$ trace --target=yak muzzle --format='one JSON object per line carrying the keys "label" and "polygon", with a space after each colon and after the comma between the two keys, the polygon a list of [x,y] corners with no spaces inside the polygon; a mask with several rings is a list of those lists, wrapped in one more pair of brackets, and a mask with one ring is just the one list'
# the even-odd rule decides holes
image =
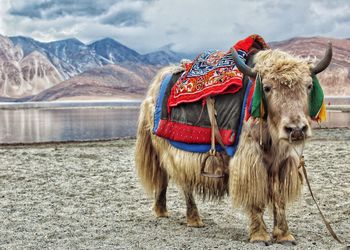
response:
{"label": "yak muzzle", "polygon": [[301,141],[306,139],[308,128],[309,130],[309,126],[307,125],[305,125],[301,127],[293,127],[285,126],[284,128],[285,132],[289,135],[289,141],[290,143],[293,142]]}

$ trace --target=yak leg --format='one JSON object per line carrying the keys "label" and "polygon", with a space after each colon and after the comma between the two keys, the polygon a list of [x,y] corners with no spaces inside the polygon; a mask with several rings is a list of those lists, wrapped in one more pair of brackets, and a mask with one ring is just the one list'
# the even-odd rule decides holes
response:
{"label": "yak leg", "polygon": [[296,244],[295,238],[294,237],[289,230],[286,218],[285,209],[286,202],[284,200],[280,195],[274,193],[273,206],[274,223],[273,236],[274,240],[278,243],[285,243],[289,244],[290,243],[294,245]]}
{"label": "yak leg", "polygon": [[193,196],[193,189],[191,188],[184,188],[184,194],[186,202],[187,209],[186,213],[187,221],[187,225],[191,227],[204,227],[204,224],[201,219],[196,205],[195,200]]}
{"label": "yak leg", "polygon": [[166,195],[168,183],[168,177],[166,173],[164,172],[163,176],[161,177],[162,179],[159,184],[159,186],[155,191],[155,200],[154,204],[153,209],[156,215],[156,217],[168,217],[169,215],[167,210],[166,201]]}
{"label": "yak leg", "polygon": [[270,240],[270,236],[267,231],[266,226],[266,225],[263,219],[263,214],[265,209],[264,205],[263,207],[256,206],[252,206],[248,211],[251,222],[250,225],[250,242],[264,242],[266,246]]}

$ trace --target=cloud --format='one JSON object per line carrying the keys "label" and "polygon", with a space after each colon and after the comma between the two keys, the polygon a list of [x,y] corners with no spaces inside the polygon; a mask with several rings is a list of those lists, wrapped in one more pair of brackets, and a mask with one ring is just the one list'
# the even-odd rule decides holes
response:
{"label": "cloud", "polygon": [[119,26],[136,26],[144,23],[142,17],[142,13],[141,13],[138,11],[133,10],[129,10],[127,11],[122,11],[114,15],[112,15],[103,19],[102,18],[102,23],[105,24],[107,24]]}
{"label": "cloud", "polygon": [[315,36],[350,37],[350,2],[346,0],[295,0],[291,2],[275,0],[256,0],[252,1],[238,0],[234,1],[226,0],[205,1],[189,0],[60,0],[0,0],[0,33],[7,35],[25,35],[44,41],[75,37],[87,43],[105,37],[111,37],[140,52],[148,52],[168,44],[173,44],[173,49],[183,52],[197,52],[204,49],[213,48],[226,50],[236,41],[254,33],[260,34],[268,41],[276,41],[298,36]]}
{"label": "cloud", "polygon": [[114,25],[115,26],[123,27],[128,26],[126,27],[145,25],[146,23],[144,20],[143,13],[144,9],[148,7],[149,2],[139,1],[134,1],[132,2],[122,2],[109,8],[108,12],[104,15],[102,15],[100,20],[102,24]]}
{"label": "cloud", "polygon": [[53,19],[68,15],[79,16],[97,16],[102,14],[107,11],[110,6],[118,2],[119,1],[108,0],[100,1],[100,2],[92,0],[77,0],[73,1],[69,0],[30,0],[28,1],[18,0],[11,1],[11,6],[9,10],[10,15],[34,18]]}

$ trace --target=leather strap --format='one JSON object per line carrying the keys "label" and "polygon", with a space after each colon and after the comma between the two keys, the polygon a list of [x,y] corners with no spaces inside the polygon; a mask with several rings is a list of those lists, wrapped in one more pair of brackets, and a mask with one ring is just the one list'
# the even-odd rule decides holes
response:
{"label": "leather strap", "polygon": [[215,107],[215,100],[211,97],[207,97],[206,102],[209,118],[211,125],[211,134],[212,132],[211,141],[211,150],[215,150],[215,139],[221,146],[224,150],[226,150],[225,146],[222,140],[222,139],[218,126],[216,118],[217,112],[216,114]]}
{"label": "leather strap", "polygon": [[305,179],[310,193],[313,200],[316,205],[319,212],[323,221],[325,224],[329,232],[332,236],[338,243],[343,244],[343,243],[338,237],[332,228],[330,224],[326,219],[321,210],[317,202],[311,189],[311,187],[308,179],[306,170],[305,165],[304,157],[302,156],[300,160],[300,165],[302,168]]}

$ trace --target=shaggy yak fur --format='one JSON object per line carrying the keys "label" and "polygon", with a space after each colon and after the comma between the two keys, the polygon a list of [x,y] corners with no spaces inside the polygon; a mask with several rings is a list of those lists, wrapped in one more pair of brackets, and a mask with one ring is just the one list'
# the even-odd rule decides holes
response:
{"label": "shaggy yak fur", "polygon": [[254,70],[260,74],[269,112],[267,120],[262,126],[262,146],[258,143],[261,138],[259,122],[251,118],[244,122],[238,147],[234,157],[230,158],[226,156],[224,160],[228,170],[227,178],[211,178],[200,176],[200,166],[205,154],[182,151],[170,145],[167,140],[156,136],[152,132],[156,102],[162,80],[168,74],[184,70],[179,66],[172,66],[162,69],[156,76],[148,91],[146,99],[142,102],[138,125],[136,148],[136,163],[138,175],[146,191],[155,198],[153,209],[157,217],[167,217],[166,196],[168,182],[171,178],[183,191],[187,207],[187,226],[198,227],[204,226],[199,214],[194,198],[193,193],[201,194],[210,199],[218,199],[229,193],[234,206],[243,207],[250,219],[250,229],[249,236],[251,242],[263,242],[267,244],[271,239],[263,219],[264,212],[267,207],[271,208],[274,218],[274,225],[272,235],[274,241],[279,243],[294,242],[295,240],[288,227],[285,214],[286,204],[294,200],[299,196],[303,180],[302,170],[298,168],[300,159],[298,153],[303,145],[302,140],[297,140],[290,143],[290,128],[296,127],[302,129],[306,138],[311,136],[310,117],[308,111],[308,94],[312,86],[311,65],[309,61],[278,50],[264,50],[257,53],[254,58],[255,65]]}

